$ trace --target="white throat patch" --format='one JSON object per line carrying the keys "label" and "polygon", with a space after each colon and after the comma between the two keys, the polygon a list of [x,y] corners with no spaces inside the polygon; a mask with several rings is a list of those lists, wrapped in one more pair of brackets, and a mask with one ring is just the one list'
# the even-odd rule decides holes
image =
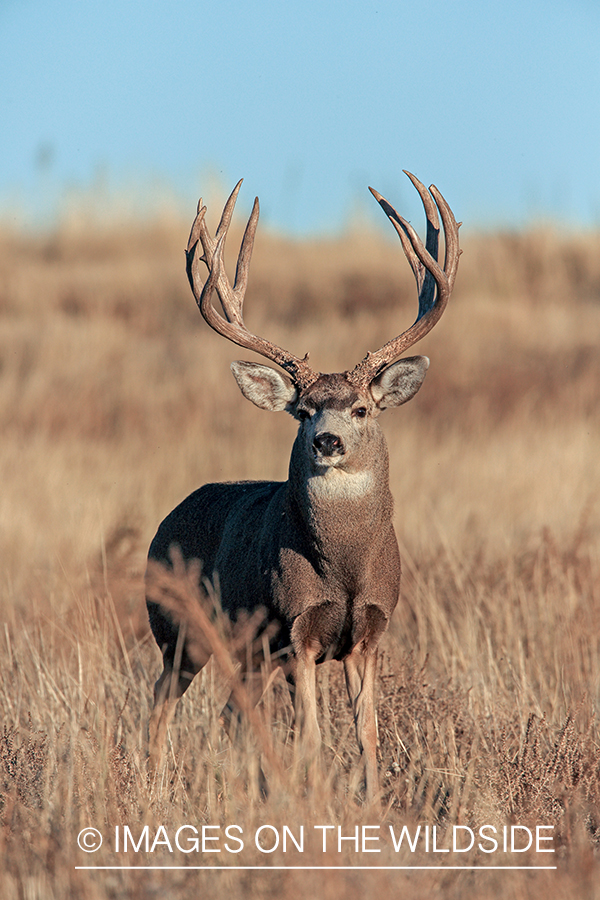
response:
{"label": "white throat patch", "polygon": [[318,499],[356,499],[364,496],[372,491],[374,487],[373,472],[367,471],[349,472],[336,465],[324,468],[323,474],[310,475],[307,481],[308,493]]}

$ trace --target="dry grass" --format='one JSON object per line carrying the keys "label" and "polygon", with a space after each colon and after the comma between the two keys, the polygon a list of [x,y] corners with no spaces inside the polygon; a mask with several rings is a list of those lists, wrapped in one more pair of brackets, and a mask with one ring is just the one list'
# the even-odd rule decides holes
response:
{"label": "dry grass", "polygon": [[[208,479],[285,477],[294,428],[291,419],[262,413],[242,400],[227,368],[236,351],[203,326],[182,272],[187,223],[156,220],[143,227],[62,228],[45,237],[0,233],[0,558],[0,857],[0,896],[7,898],[188,897],[225,892],[234,897],[275,897],[291,891],[352,900],[377,891],[414,897],[596,897],[600,880],[600,748],[597,716],[600,696],[600,419],[600,235],[564,236],[548,233],[464,236],[465,251],[451,308],[421,349],[433,360],[424,388],[409,406],[385,416],[404,570],[402,597],[384,647],[380,677],[380,763],[386,802],[381,814],[363,809],[355,743],[337,665],[321,666],[320,693],[325,750],[325,784],[316,797],[307,795],[301,774],[290,765],[290,711],[276,679],[263,705],[271,742],[286,772],[283,784],[274,768],[266,801],[255,787],[263,730],[246,726],[233,746],[218,725],[219,672],[211,665],[190,689],[174,721],[168,770],[152,790],[145,779],[145,729],[159,658],[145,624],[141,582],[145,552],[158,521],[187,493]],[[247,303],[249,324],[326,370],[345,368],[409,322],[414,307],[413,288],[398,246],[377,235],[353,234],[329,242],[300,244],[259,233]],[[555,854],[437,853],[394,851],[388,828],[438,828],[438,846],[448,846],[454,825],[479,826],[553,825]],[[172,836],[182,824],[243,827],[242,853],[169,853],[167,848],[116,855],[112,849],[116,825],[138,837],[145,823]],[[350,840],[323,856],[317,825],[332,824],[352,836],[357,825],[381,826],[381,854],[356,853]],[[263,854],[253,844],[252,833],[264,824],[306,832],[306,850]],[[556,864],[555,871],[362,871],[358,866]],[[81,871],[76,865],[262,865],[266,871]],[[91,825],[106,836],[101,852],[88,855],[77,849],[77,834]],[[338,872],[295,871],[290,865],[352,865]]]}

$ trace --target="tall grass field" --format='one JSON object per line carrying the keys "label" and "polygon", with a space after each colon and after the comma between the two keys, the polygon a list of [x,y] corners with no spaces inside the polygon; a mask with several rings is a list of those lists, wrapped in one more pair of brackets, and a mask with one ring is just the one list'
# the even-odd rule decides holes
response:
{"label": "tall grass field", "polygon": [[[243,399],[229,371],[230,360],[251,357],[210,331],[197,312],[185,275],[183,251],[190,223],[164,214],[150,219],[99,223],[81,216],[40,235],[0,229],[0,897],[4,900],[112,900],[118,898],[366,898],[600,898],[600,233],[562,234],[551,230],[461,235],[464,250],[452,299],[441,321],[416,350],[432,359],[426,380],[415,400],[380,417],[389,444],[396,527],[403,564],[402,595],[380,652],[378,686],[380,808],[366,807],[355,736],[339,663],[320,665],[318,691],[324,748],[320,790],[311,790],[294,758],[292,713],[283,682],[273,673],[256,715],[229,738],[219,722],[227,676],[213,660],[180,702],[169,736],[166,764],[153,784],[147,773],[147,724],[162,660],[147,625],[143,586],[145,554],[159,522],[186,495],[208,480],[285,479],[296,426],[290,416],[260,411]],[[245,304],[247,325],[323,371],[342,371],[407,327],[416,313],[415,285],[395,235],[360,229],[319,241],[289,239],[259,228]],[[234,264],[240,232],[229,235],[229,264]],[[261,764],[270,788],[258,789]]]}

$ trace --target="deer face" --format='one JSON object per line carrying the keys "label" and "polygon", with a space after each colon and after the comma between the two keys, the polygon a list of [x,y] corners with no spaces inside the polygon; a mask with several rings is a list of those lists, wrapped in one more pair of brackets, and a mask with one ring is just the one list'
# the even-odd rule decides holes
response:
{"label": "deer face", "polygon": [[379,410],[370,392],[356,389],[343,374],[321,375],[318,380],[296,398],[291,412],[299,422],[298,441],[303,447],[306,456],[310,461],[315,473],[324,473],[328,468],[354,469],[360,460],[360,450],[379,429],[375,421]]}
{"label": "deer face", "polygon": [[365,385],[357,386],[345,373],[323,374],[304,391],[300,391],[284,376],[272,368],[257,364],[239,361],[232,364],[232,371],[244,396],[261,408],[273,411],[287,411],[299,421],[299,429],[296,444],[302,447],[304,456],[315,474],[324,474],[332,468],[351,472],[365,469],[365,449],[375,441],[378,446],[381,440],[381,433],[376,420],[383,408],[398,406],[411,399],[421,386],[429,363],[428,357],[412,357],[394,363]]}

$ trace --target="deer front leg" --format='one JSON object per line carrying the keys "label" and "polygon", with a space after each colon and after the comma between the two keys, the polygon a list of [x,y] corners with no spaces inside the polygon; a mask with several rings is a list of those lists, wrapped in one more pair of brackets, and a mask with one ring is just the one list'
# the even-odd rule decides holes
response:
{"label": "deer front leg", "polygon": [[294,685],[295,741],[295,752],[296,762],[305,770],[309,791],[314,791],[318,786],[319,782],[321,750],[321,735],[317,715],[316,684],[316,666],[317,650],[309,645],[300,648],[300,652],[296,654],[291,679]]}
{"label": "deer front leg", "polygon": [[173,718],[177,702],[189,687],[194,677],[207,662],[210,654],[206,653],[203,657],[195,661],[191,659],[186,650],[185,642],[186,628],[181,626],[177,633],[175,644],[165,645],[163,656],[163,671],[155,685],[154,692],[154,704],[148,727],[148,770],[150,777],[154,779],[162,763],[163,755],[167,739],[168,728]]}
{"label": "deer front leg", "polygon": [[317,714],[316,683],[316,661],[324,651],[318,636],[323,632],[323,609],[319,606],[311,606],[296,618],[291,630],[291,641],[293,649],[292,670],[291,674],[294,687],[295,728],[297,739],[297,746],[300,756],[314,768],[312,764],[320,756],[321,738]]}
{"label": "deer front leg", "polygon": [[148,729],[149,735],[149,774],[153,779],[161,766],[168,728],[174,714],[177,702],[190,685],[193,675],[184,674],[176,671],[166,662],[165,667],[155,686],[154,695],[154,706],[150,717]]}
{"label": "deer front leg", "polygon": [[320,755],[321,738],[317,715],[316,684],[316,649],[307,646],[296,659],[294,674],[295,691],[294,706],[296,725],[302,756],[310,760]]}
{"label": "deer front leg", "polygon": [[358,745],[361,751],[365,767],[367,803],[375,802],[379,793],[377,759],[377,733],[375,699],[375,680],[377,657],[377,648],[367,648],[361,643],[355,647],[344,662],[347,691],[353,712]]}

